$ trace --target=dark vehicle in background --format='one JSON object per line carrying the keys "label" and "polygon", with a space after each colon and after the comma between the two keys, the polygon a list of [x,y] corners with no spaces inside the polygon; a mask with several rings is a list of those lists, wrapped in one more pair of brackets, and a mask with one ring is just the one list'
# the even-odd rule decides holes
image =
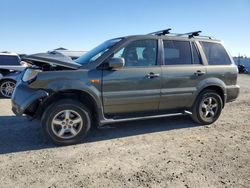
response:
{"label": "dark vehicle in background", "polygon": [[124,37],[108,40],[74,61],[69,58],[57,58],[59,54],[37,54],[26,57],[25,61],[34,65],[24,72],[12,96],[12,110],[17,115],[24,115],[41,120],[42,128],[47,138],[56,144],[65,145],[79,143],[87,134],[92,127],[118,122],[189,114],[195,122],[205,125],[213,123],[218,119],[225,104],[235,100],[239,94],[239,87],[237,83],[238,70],[231,57],[225,49],[220,41],[209,37],[199,36],[200,31],[182,34],[172,34],[169,29],[149,34]]}
{"label": "dark vehicle in background", "polygon": [[240,74],[248,74],[249,73],[247,68],[243,65],[238,65],[238,69]]}
{"label": "dark vehicle in background", "polygon": [[20,74],[26,67],[26,66],[25,62],[22,62],[20,56],[19,58],[18,54],[7,52],[1,52],[0,55],[0,95],[1,97],[10,98],[14,90],[15,86],[15,85]]}
{"label": "dark vehicle in background", "polygon": [[52,51],[57,52],[58,52],[64,55],[69,57],[73,60],[75,60],[86,53],[86,51],[80,51],[72,50],[68,50],[63,48],[59,48]]}

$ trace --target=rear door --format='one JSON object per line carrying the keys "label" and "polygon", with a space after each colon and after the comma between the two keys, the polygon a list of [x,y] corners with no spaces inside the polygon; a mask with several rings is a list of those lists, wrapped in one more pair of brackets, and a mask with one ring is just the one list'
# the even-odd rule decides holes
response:
{"label": "rear door", "polygon": [[147,39],[143,40],[138,40],[130,42],[116,52],[114,53],[113,57],[121,57],[125,59],[125,67],[114,70],[103,70],[102,92],[103,98],[104,111],[105,115],[110,114],[122,114],[138,112],[157,112],[158,110],[160,97],[161,83],[161,67],[158,63],[158,41],[153,39]]}
{"label": "rear door", "polygon": [[162,68],[162,84],[161,97],[159,109],[161,110],[178,109],[184,108],[185,109],[192,105],[193,98],[198,86],[199,82],[205,78],[206,71],[206,67],[202,64],[201,57],[199,53],[195,41],[190,42],[189,40],[163,40],[163,51],[164,65]]}

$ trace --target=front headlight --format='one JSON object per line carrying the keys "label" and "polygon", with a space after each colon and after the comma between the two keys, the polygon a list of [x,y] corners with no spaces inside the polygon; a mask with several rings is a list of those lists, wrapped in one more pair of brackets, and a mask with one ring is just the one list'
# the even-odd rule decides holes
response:
{"label": "front headlight", "polygon": [[28,68],[28,70],[27,68],[22,78],[23,81],[25,82],[29,82],[29,83],[33,82],[36,78],[39,72],[41,72],[41,70],[37,69],[32,69]]}

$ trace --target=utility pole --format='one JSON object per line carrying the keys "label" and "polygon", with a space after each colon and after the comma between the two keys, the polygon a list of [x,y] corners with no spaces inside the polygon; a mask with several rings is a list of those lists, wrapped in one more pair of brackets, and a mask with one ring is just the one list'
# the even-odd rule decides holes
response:
{"label": "utility pole", "polygon": [[237,59],[237,64],[240,65],[241,64],[240,60],[241,61],[240,59],[241,57],[240,56],[240,52]]}

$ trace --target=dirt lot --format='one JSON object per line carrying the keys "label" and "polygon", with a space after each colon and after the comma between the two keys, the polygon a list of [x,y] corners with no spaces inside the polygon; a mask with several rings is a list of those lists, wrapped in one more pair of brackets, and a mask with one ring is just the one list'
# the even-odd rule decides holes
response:
{"label": "dirt lot", "polygon": [[38,121],[30,122],[23,118],[17,118],[11,113],[9,100],[0,99],[0,187],[117,187],[234,187],[250,187],[250,76],[242,75],[238,79],[241,87],[241,93],[238,100],[226,106],[220,119],[211,126],[197,126],[187,116],[125,123],[97,130],[83,143],[78,145],[65,147],[56,147],[45,142],[42,136]]}

